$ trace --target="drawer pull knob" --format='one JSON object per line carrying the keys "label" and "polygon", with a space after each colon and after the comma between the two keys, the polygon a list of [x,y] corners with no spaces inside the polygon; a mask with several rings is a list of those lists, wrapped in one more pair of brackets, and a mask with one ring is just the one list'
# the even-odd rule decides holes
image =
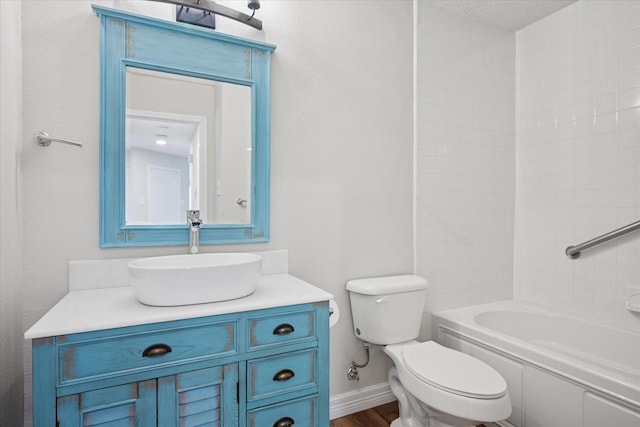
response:
{"label": "drawer pull knob", "polygon": [[295,331],[294,327],[292,325],[288,324],[281,324],[274,329],[273,334],[276,335],[280,335],[280,336],[289,334]]}
{"label": "drawer pull knob", "polygon": [[172,350],[170,346],[165,344],[153,344],[145,349],[142,354],[143,357],[159,357],[171,352]]}
{"label": "drawer pull knob", "polygon": [[284,417],[277,421],[276,422],[273,426],[274,427],[290,427],[295,424],[295,420],[289,417]]}
{"label": "drawer pull knob", "polygon": [[282,382],[287,381],[291,379],[295,376],[295,374],[292,370],[288,369],[284,369],[276,373],[273,378],[273,381]]}

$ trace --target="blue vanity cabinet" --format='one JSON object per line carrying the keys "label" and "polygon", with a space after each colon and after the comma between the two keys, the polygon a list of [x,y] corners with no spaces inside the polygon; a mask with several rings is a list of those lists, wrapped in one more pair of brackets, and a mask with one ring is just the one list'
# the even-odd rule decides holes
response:
{"label": "blue vanity cabinet", "polygon": [[328,427],[328,301],[251,311],[33,339],[33,366],[34,426],[70,427],[83,426],[161,426],[280,427]]}

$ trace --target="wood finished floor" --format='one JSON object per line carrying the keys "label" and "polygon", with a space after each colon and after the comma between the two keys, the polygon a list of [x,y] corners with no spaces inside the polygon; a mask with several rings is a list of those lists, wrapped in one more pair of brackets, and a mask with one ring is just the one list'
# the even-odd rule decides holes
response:
{"label": "wood finished floor", "polygon": [[336,419],[330,421],[330,427],[389,427],[392,421],[396,419],[399,415],[397,402],[392,402],[383,405]]}
{"label": "wood finished floor", "polygon": [[[383,405],[336,419],[330,421],[329,427],[389,427],[392,421],[399,417],[399,412],[397,402],[392,402]],[[477,427],[484,427],[483,424]]]}

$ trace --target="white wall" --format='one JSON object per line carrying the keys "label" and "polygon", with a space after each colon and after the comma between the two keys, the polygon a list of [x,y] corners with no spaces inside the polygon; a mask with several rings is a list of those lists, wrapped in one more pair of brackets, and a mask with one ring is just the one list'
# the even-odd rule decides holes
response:
{"label": "white wall", "polygon": [[564,254],[565,248],[640,219],[640,1],[580,1],[517,33],[517,179],[514,294],[517,298],[592,317],[600,322],[640,328],[640,319],[623,308],[629,294],[640,293],[640,237],[637,233],[584,253],[578,260],[568,260]]}
{"label": "white wall", "polygon": [[23,344],[22,333],[22,285],[21,278],[22,268],[20,203],[19,198],[19,184],[20,170],[18,158],[22,143],[22,113],[21,10],[20,3],[12,2],[0,2],[0,104],[0,424],[10,426],[20,426],[22,422],[23,388],[22,349]]}
{"label": "white wall", "polygon": [[510,298],[512,290],[513,236],[515,177],[515,35],[471,21],[431,5],[427,2],[417,2],[417,70],[416,225],[416,268],[429,282],[423,329],[423,339],[430,335],[428,312]]}
{"label": "white wall", "polygon": [[[416,269],[431,281],[426,311],[515,297],[594,317],[602,322],[634,327],[639,321],[621,307],[630,293],[640,292],[640,240],[634,235],[586,253],[578,260],[568,261],[563,248],[639,218],[640,206],[640,1],[581,1],[519,32],[516,37],[447,13],[424,2],[417,2],[418,43],[416,223]],[[412,272],[412,2],[382,1],[343,1],[299,2],[270,0],[257,14],[266,26],[262,33],[220,17],[218,30],[276,44],[272,67],[272,241],[268,244],[206,247],[207,251],[290,249],[290,272],[337,295],[343,318],[331,332],[331,394],[336,395],[386,381],[386,357],[374,348],[371,367],[362,369],[360,383],[347,382],[344,374],[352,358],[362,359],[360,348],[352,333],[345,282],[351,278]],[[0,2],[2,57],[0,128],[2,139],[2,245],[0,350],[2,354],[2,412],[20,405],[16,348],[20,343],[21,290],[24,286],[24,325],[28,327],[67,292],[67,260],[156,255],[184,252],[185,248],[98,249],[98,20],[90,11],[90,1],[44,1]],[[149,2],[116,0],[97,2],[171,20],[172,7]],[[37,129],[84,142],[83,149],[58,145],[43,149],[29,141]],[[23,15],[24,126],[17,130],[20,98],[19,39],[15,15]],[[23,201],[22,249],[30,261],[21,273],[17,203],[6,203],[7,198]],[[25,142],[21,166],[12,161],[23,131]],[[16,190],[15,169],[22,166],[22,191]],[[245,1],[227,1],[227,5],[243,10]],[[31,366],[27,350],[25,366]]]}
{"label": "white wall", "polygon": [[[361,356],[360,347],[352,332],[345,284],[349,279],[412,272],[412,2],[376,1],[265,2],[257,15],[265,22],[263,33],[221,18],[218,30],[277,44],[272,63],[271,243],[259,245],[207,246],[206,251],[290,249],[290,273],[335,294],[343,318],[331,331],[331,391],[333,395],[386,381],[387,357],[374,350],[371,367],[362,370],[360,383],[348,382],[345,374],[352,358]],[[22,3],[24,64],[24,135],[27,140],[37,130],[84,142],[83,149],[55,144],[45,150],[27,142],[23,155],[24,251],[30,264],[24,271],[24,324],[29,327],[67,292],[67,264],[70,259],[90,259],[184,253],[186,247],[166,248],[98,249],[99,21],[90,11],[90,0],[75,1],[27,1]],[[171,6],[149,2],[115,0],[98,2],[163,17],[171,15]],[[247,8],[244,0],[229,3],[239,9]]]}

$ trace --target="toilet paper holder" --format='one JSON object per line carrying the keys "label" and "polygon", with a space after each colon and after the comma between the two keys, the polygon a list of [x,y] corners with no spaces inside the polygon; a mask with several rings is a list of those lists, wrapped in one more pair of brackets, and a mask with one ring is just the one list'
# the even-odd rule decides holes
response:
{"label": "toilet paper holder", "polygon": [[331,328],[335,326],[338,322],[340,318],[340,311],[338,306],[335,300],[329,300],[329,327]]}

